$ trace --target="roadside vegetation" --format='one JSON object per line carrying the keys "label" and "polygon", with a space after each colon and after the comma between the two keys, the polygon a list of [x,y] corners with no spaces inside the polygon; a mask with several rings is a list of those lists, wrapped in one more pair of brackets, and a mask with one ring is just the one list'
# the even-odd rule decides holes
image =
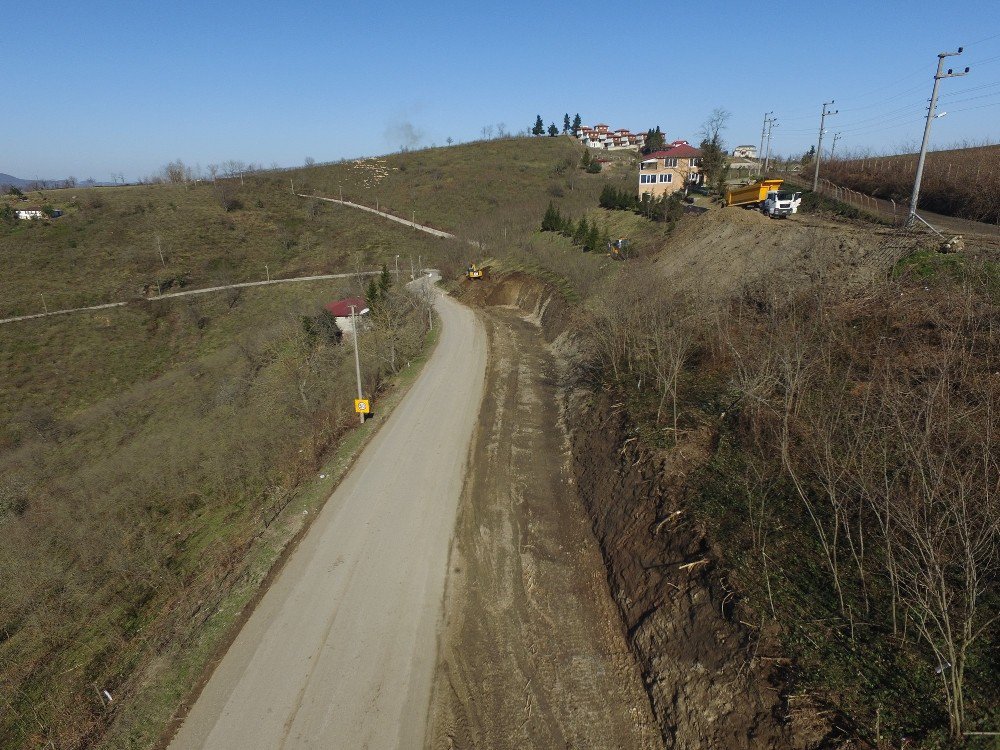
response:
{"label": "roadside vegetation", "polygon": [[896,278],[860,299],[821,284],[792,289],[757,284],[722,307],[682,293],[665,295],[647,273],[623,272],[598,296],[584,328],[586,356],[577,364],[593,387],[622,397],[644,444],[668,453],[709,432],[715,447],[680,492],[707,532],[731,585],[756,619],[777,624],[783,651],[793,659],[795,680],[821,699],[845,735],[895,746],[906,737],[930,748],[963,740],[965,731],[995,729],[997,719],[996,659],[1000,560],[1000,444],[997,433],[1000,296],[996,263],[988,261],[931,266],[926,259],[905,259]]}

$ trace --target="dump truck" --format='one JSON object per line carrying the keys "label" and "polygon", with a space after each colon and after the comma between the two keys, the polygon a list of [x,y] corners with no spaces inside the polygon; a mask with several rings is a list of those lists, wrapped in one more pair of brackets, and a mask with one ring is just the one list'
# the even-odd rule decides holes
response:
{"label": "dump truck", "polygon": [[484,273],[483,268],[478,267],[475,263],[471,263],[467,269],[467,279],[479,279],[483,277]]}
{"label": "dump truck", "polygon": [[786,217],[793,212],[793,194],[779,190],[784,181],[779,179],[763,180],[741,188],[734,188],[726,193],[726,206],[740,206],[746,208],[759,208],[761,212],[773,218]]}

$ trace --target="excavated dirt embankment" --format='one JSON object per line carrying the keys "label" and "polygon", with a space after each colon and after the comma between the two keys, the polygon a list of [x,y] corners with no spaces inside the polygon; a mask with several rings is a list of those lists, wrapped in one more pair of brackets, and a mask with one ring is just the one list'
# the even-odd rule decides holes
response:
{"label": "excavated dirt embankment", "polygon": [[[715,437],[708,429],[692,436],[681,446],[668,452],[651,452],[640,447],[625,413],[604,395],[561,388],[562,411],[570,432],[574,484],[600,549],[612,595],[620,616],[618,625],[639,666],[647,696],[666,747],[681,748],[812,748],[822,746],[829,727],[801,695],[790,705],[790,680],[786,661],[775,651],[774,636],[745,620],[751,617],[739,604],[739,595],[727,586],[724,572],[715,567],[711,542],[685,512],[682,499],[686,476],[710,456]],[[559,295],[533,276],[513,274],[491,279],[466,290],[464,297],[470,304],[516,306],[538,325],[554,352],[567,350],[569,308]]]}

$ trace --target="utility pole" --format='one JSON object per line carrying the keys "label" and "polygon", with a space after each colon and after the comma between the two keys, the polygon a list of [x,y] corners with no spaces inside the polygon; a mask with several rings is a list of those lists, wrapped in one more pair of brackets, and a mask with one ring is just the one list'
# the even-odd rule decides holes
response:
{"label": "utility pole", "polygon": [[911,226],[918,217],[916,213],[923,170],[929,139],[932,121],[937,115],[935,114],[939,85],[939,81],[944,78],[965,76],[971,68],[966,67],[963,72],[956,73],[950,68],[944,73],[942,72],[944,63],[946,57],[960,55],[964,50],[960,46],[956,52],[943,52],[938,54],[938,65],[934,80],[931,99],[928,110],[920,153],[918,160],[914,184],[906,226]]}
{"label": "utility pole", "polygon": [[765,134],[770,116],[775,113],[772,111],[765,113],[763,122],[759,149],[757,153],[758,169],[758,176],[762,176],[761,164],[762,166],[761,156],[764,152],[764,144]]}
{"label": "utility pole", "polygon": [[269,272],[269,268],[268,264],[265,264],[266,278],[267,281],[270,281]]}
{"label": "utility pole", "polygon": [[46,302],[44,296],[44,294],[40,293],[40,296],[42,300],[43,305],[43,309],[45,313],[48,313],[48,310]]}
{"label": "utility pole", "polygon": [[415,274],[415,270],[413,260],[411,255],[409,259],[410,260],[411,272],[411,281],[415,279],[416,278]]}
{"label": "utility pole", "polygon": [[769,118],[767,126],[767,146],[764,167],[765,174],[769,166],[769,156],[770,156],[772,137],[771,139],[772,128],[777,125],[777,118]]}
{"label": "utility pole", "polygon": [[814,176],[812,191],[817,191],[818,186],[819,172],[821,157],[821,148],[824,129],[825,117],[828,116],[838,114],[839,110],[830,111],[826,110],[828,106],[834,104],[834,99],[829,102],[824,102],[821,117],[817,148],[814,157],[815,161]]}
{"label": "utility pole", "polygon": [[156,237],[157,249],[161,262],[161,266],[165,267],[165,262],[161,247],[161,238],[158,234]]}
{"label": "utility pole", "polygon": [[832,162],[835,149],[837,142],[841,137],[841,133],[838,132],[834,134],[831,147],[831,152],[829,157]]}
{"label": "utility pole", "polygon": [[339,185],[340,193],[340,201],[343,202],[343,190],[342,185]]}
{"label": "utility pole", "polygon": [[[356,370],[357,390],[357,395],[358,399],[363,399],[361,380],[360,365],[358,343],[358,328],[356,314],[356,305],[350,305],[352,322],[352,337],[354,345],[354,354]],[[359,414],[361,424],[365,423],[365,416],[363,412]]]}
{"label": "utility pole", "polygon": [[400,256],[397,254],[395,257],[395,267],[396,283],[398,287],[399,281],[399,277],[400,273],[399,266],[399,260]]}

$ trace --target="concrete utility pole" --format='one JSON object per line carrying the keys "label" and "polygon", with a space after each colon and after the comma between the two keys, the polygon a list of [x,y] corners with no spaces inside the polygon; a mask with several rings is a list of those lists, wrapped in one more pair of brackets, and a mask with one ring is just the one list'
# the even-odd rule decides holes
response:
{"label": "concrete utility pole", "polygon": [[[352,336],[354,347],[354,354],[356,370],[357,390],[357,399],[363,399],[360,368],[360,364],[358,344],[358,328],[356,314],[356,305],[350,305],[352,322]],[[363,412],[359,414],[361,424],[365,423],[365,416]]]}
{"label": "concrete utility pole", "polygon": [[955,73],[950,69],[943,73],[944,58],[951,56],[956,56],[964,52],[961,46],[956,52],[943,52],[938,54],[938,65],[934,80],[921,148],[918,160],[914,184],[906,226],[910,226],[919,218],[916,213],[924,164],[929,141],[932,120],[936,117],[935,113],[939,86],[939,81],[944,78],[965,76],[971,68],[966,67],[963,72]]}
{"label": "concrete utility pole", "polygon": [[838,132],[834,134],[831,147],[830,160],[832,161],[835,149],[837,142],[841,137],[841,133]]}
{"label": "concrete utility pole", "polygon": [[396,283],[398,287],[399,282],[400,272],[399,265],[399,261],[400,255],[397,254],[395,257],[395,267]]}
{"label": "concrete utility pole", "polygon": [[777,118],[770,118],[767,122],[767,146],[764,167],[764,172],[765,174],[769,166],[769,156],[770,156],[772,137],[771,139],[772,128],[777,125]]}
{"label": "concrete utility pole", "polygon": [[817,148],[814,157],[815,162],[814,175],[812,190],[817,191],[818,186],[819,172],[821,157],[821,148],[825,121],[825,117],[838,114],[839,110],[830,111],[826,110],[828,106],[834,104],[834,99],[829,102],[824,102],[821,117]]}
{"label": "concrete utility pole", "polygon": [[764,144],[765,134],[770,116],[774,114],[773,111],[765,113],[762,126],[760,145],[757,153],[758,169],[758,176],[762,175],[761,165],[762,167],[761,157],[764,152]]}

